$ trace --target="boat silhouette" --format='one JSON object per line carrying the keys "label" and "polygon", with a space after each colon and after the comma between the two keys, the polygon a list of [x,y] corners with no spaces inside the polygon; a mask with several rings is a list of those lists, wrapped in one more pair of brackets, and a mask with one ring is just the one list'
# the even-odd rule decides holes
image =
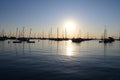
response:
{"label": "boat silhouette", "polygon": [[0,36],[0,41],[5,41],[6,39],[7,38],[1,37]]}
{"label": "boat silhouette", "polygon": [[103,39],[100,40],[99,43],[110,43],[115,41],[115,39],[111,37],[108,37],[107,39],[107,32],[106,25],[104,31]]}
{"label": "boat silhouette", "polygon": [[27,43],[35,43],[35,41],[32,41],[28,40]]}
{"label": "boat silhouette", "polygon": [[111,37],[110,37],[103,39],[98,42],[100,43],[111,43],[115,41],[115,39]]}
{"label": "boat silhouette", "polygon": [[14,43],[22,43],[22,41],[18,40],[14,41],[12,42]]}
{"label": "boat silhouette", "polygon": [[80,43],[81,42],[85,40],[81,38],[80,38],[72,38],[72,42]]}

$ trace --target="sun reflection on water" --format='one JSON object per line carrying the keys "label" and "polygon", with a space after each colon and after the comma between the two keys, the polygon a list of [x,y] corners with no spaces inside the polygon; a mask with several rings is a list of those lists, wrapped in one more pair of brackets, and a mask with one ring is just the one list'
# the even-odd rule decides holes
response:
{"label": "sun reflection on water", "polygon": [[73,51],[73,48],[71,44],[71,42],[70,40],[67,44],[66,49],[66,56],[73,56],[74,55],[72,51]]}

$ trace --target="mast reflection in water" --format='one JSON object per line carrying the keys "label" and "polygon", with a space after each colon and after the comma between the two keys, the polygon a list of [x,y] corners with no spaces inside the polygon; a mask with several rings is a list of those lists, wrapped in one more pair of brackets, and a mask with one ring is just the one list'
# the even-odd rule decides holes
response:
{"label": "mast reflection in water", "polygon": [[8,45],[8,41],[0,42],[0,80],[10,80],[8,79],[17,80],[99,80],[119,80],[120,78],[120,52],[120,45],[119,47],[120,42],[118,41],[113,42],[115,43],[105,45],[95,40],[86,42],[86,41],[79,43],[74,43],[70,41],[64,41],[56,42],[58,41],[40,40],[39,43],[36,39],[36,43],[31,44],[27,43],[23,43],[17,44],[9,43]]}

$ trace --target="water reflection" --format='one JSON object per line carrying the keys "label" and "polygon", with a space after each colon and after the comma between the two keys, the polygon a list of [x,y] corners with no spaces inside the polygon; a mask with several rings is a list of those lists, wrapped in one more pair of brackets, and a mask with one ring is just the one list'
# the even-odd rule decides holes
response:
{"label": "water reflection", "polygon": [[0,42],[0,46],[1,52],[4,52],[5,50],[5,43],[4,42]]}
{"label": "water reflection", "polygon": [[106,58],[107,54],[106,55],[107,49],[106,51],[107,45],[108,44],[104,44],[104,58]]}
{"label": "water reflection", "polygon": [[15,49],[16,53],[15,51],[17,57],[18,54],[18,51],[17,44],[15,44]]}
{"label": "water reflection", "polygon": [[118,42],[119,45],[119,49],[120,47],[120,40],[119,43]]}
{"label": "water reflection", "polygon": [[59,42],[57,42],[57,55],[59,51]]}
{"label": "water reflection", "polygon": [[31,56],[31,44],[29,44],[29,53]]}
{"label": "water reflection", "polygon": [[67,44],[66,49],[66,56],[74,56],[73,51],[73,47],[71,43],[71,39]]}
{"label": "water reflection", "polygon": [[[110,80],[109,77],[111,78],[118,77],[119,77],[120,69],[120,52],[119,45],[120,43],[118,42],[111,44],[99,44],[98,41],[94,41],[78,43],[73,43],[70,41],[63,41],[59,42],[53,41],[49,41],[45,40],[47,41],[40,41],[39,43],[31,44],[25,43],[17,44],[9,43],[9,44],[5,42],[0,42],[0,63],[2,64],[0,67],[1,74],[0,75],[4,76],[9,77],[9,74],[13,78],[13,74],[14,75],[18,76],[14,79],[12,80],[18,80],[17,78],[22,78],[21,80],[27,76],[28,76],[28,79],[23,79],[26,80],[33,80],[30,78],[38,77],[39,80],[41,79],[46,80],[52,80],[61,79],[68,80],[71,78],[72,80],[76,80],[77,77],[78,79],[77,80],[80,80],[88,78],[87,80],[97,80],[97,78],[103,76],[107,77],[103,80]],[[55,79],[51,78],[51,75],[56,77]],[[18,56],[14,56],[14,53],[18,54],[16,55]],[[40,76],[37,75],[42,75],[42,79]],[[57,52],[58,50],[58,54],[56,54]],[[66,78],[62,78],[64,77],[68,77]],[[45,79],[48,78],[50,79]],[[104,53],[104,57],[103,55]],[[115,72],[115,76],[114,74]],[[25,77],[24,75],[25,73]]]}
{"label": "water reflection", "polygon": [[25,43],[23,41],[22,53],[23,51],[23,57],[25,54]]}

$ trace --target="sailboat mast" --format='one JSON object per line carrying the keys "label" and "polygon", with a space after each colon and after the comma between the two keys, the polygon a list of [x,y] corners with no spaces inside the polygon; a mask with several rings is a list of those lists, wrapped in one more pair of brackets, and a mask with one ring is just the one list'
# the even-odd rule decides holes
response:
{"label": "sailboat mast", "polygon": [[43,39],[44,37],[44,30],[43,33],[42,32],[43,35]]}
{"label": "sailboat mast", "polygon": [[26,27],[23,27],[23,39],[24,37],[24,28]]}
{"label": "sailboat mast", "polygon": [[11,37],[11,31],[9,31],[9,37]]}
{"label": "sailboat mast", "polygon": [[2,31],[2,37],[4,37],[4,28]]}
{"label": "sailboat mast", "polygon": [[65,27],[65,38],[67,38],[67,32]]}
{"label": "sailboat mast", "polygon": [[18,28],[16,28],[16,39],[18,36],[17,37],[18,33],[17,35],[18,32]]}
{"label": "sailboat mast", "polygon": [[31,33],[32,29],[30,27],[29,39],[31,37]]}
{"label": "sailboat mast", "polygon": [[119,41],[120,39],[120,31],[119,33]]}
{"label": "sailboat mast", "polygon": [[87,31],[87,39],[89,39],[89,33]]}
{"label": "sailboat mast", "polygon": [[52,37],[52,26],[51,28],[51,39]]}
{"label": "sailboat mast", "polygon": [[21,33],[19,29],[19,39],[21,37]]}
{"label": "sailboat mast", "polygon": [[107,32],[106,27],[105,25],[104,35],[104,39],[108,38],[107,37]]}
{"label": "sailboat mast", "polygon": [[81,38],[81,30],[79,30],[79,38]]}
{"label": "sailboat mast", "polygon": [[58,26],[57,29],[57,38],[58,40],[59,33]]}

